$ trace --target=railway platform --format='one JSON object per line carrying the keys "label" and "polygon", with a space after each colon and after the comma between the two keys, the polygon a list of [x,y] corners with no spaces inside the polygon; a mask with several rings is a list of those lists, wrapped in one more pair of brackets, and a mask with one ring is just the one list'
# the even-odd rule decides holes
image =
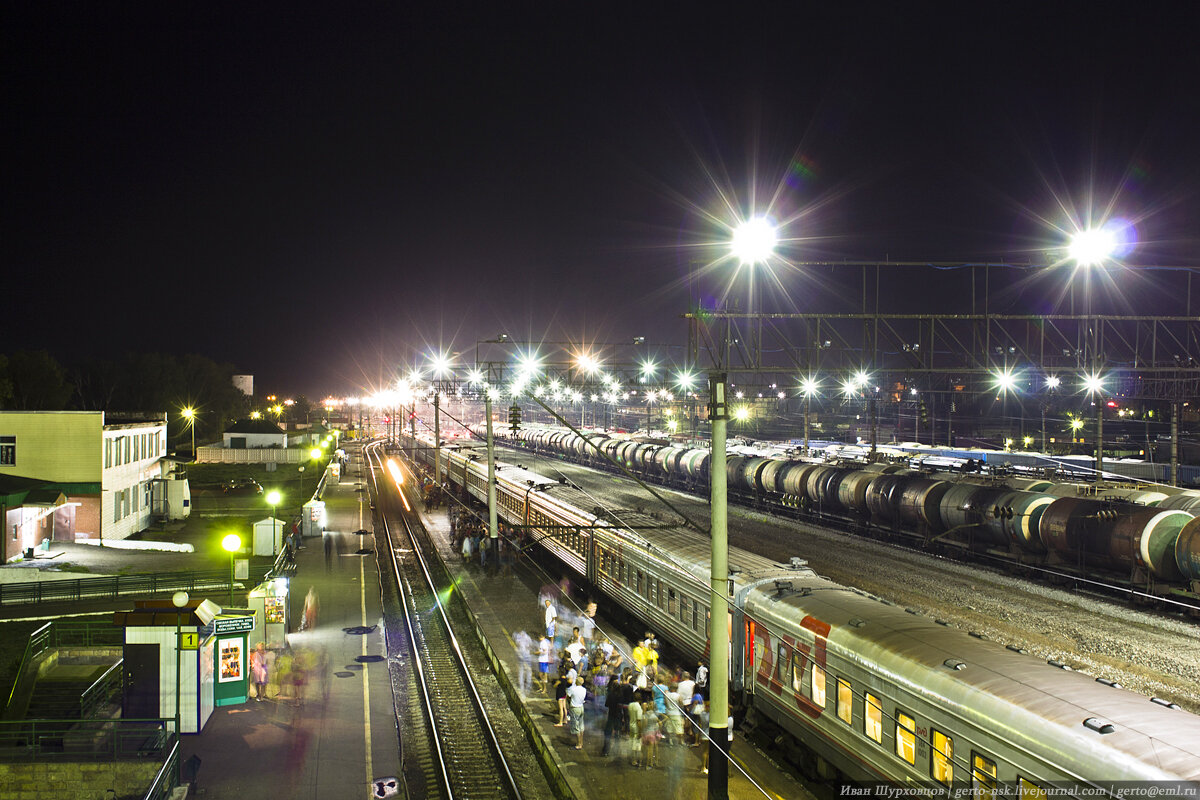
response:
{"label": "railway platform", "polygon": [[[189,797],[229,800],[251,797],[277,797],[298,800],[355,800],[380,795],[374,782],[400,776],[399,748],[393,700],[382,633],[379,583],[371,535],[356,535],[354,531],[371,528],[368,496],[355,490],[363,478],[359,461],[339,483],[331,482],[324,493],[333,547],[327,557],[321,538],[308,538],[299,553],[289,596],[293,632],[288,637],[298,663],[307,659],[311,667],[301,688],[283,685],[272,675],[265,701],[217,708],[201,733],[181,738],[181,764],[199,758],[199,768]],[[304,616],[304,602],[311,587],[320,602],[315,626],[308,630],[296,630]]]}
{"label": "railway platform", "polygon": [[[556,727],[558,712],[552,689],[546,696],[535,691],[522,700],[544,749],[575,797],[611,800],[657,798],[706,798],[708,776],[702,771],[702,753],[706,747],[659,746],[659,766],[648,769],[631,766],[628,741],[602,757],[605,711],[589,703],[585,716],[584,749],[575,751],[576,737],[565,727]],[[419,513],[483,634],[511,684],[517,686],[518,660],[512,635],[524,629],[536,641],[543,627],[543,613],[539,605],[539,581],[520,574],[497,575],[475,564],[464,563],[461,555],[452,550],[448,512],[445,506]],[[812,798],[811,794],[797,781],[777,767],[735,732],[729,782],[729,796],[735,800],[758,798]],[[606,617],[603,598],[597,598],[597,635],[603,633],[629,653],[629,644]],[[578,615],[588,599],[576,593],[572,595]],[[550,584],[561,576],[545,576]]]}

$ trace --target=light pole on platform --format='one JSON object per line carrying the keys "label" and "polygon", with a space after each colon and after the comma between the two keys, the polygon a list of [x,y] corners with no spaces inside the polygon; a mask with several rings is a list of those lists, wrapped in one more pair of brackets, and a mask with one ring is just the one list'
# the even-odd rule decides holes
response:
{"label": "light pole on platform", "polygon": [[222,546],[230,555],[229,607],[233,608],[234,596],[234,561],[236,553],[241,549],[241,539],[239,535],[235,533],[231,533],[222,538]]}
{"label": "light pole on platform", "polygon": [[173,594],[172,603],[176,609],[176,627],[175,648],[176,652],[175,687],[175,732],[177,738],[180,734],[181,724],[181,619],[182,610],[188,603],[190,598],[186,591],[178,591]]}

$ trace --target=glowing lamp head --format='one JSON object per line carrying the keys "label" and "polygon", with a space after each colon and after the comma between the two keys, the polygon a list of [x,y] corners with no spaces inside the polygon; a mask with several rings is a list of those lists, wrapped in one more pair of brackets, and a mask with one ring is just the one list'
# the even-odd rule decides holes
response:
{"label": "glowing lamp head", "polygon": [[320,458],[323,452],[318,448],[314,448],[310,450],[310,457],[315,460]]}
{"label": "glowing lamp head", "polygon": [[242,544],[241,537],[235,533],[230,533],[223,538],[221,544],[223,549],[231,554],[240,551]]}
{"label": "glowing lamp head", "polygon": [[1080,266],[1087,267],[1099,265],[1112,256],[1117,249],[1118,243],[1116,238],[1112,231],[1102,228],[1079,231],[1073,236],[1068,247],[1068,256]]}
{"label": "glowing lamp head", "polygon": [[194,419],[195,415],[195,410],[191,407],[187,407],[181,410],[181,416],[190,421]]}
{"label": "glowing lamp head", "polygon": [[267,494],[266,498],[268,505],[277,506],[281,501],[282,497],[280,492],[276,491],[272,491]]}
{"label": "glowing lamp head", "polygon": [[819,384],[814,378],[808,378],[803,381],[802,385],[802,389],[805,396],[810,396],[816,394],[818,390]]}
{"label": "glowing lamp head", "polygon": [[189,601],[189,594],[185,591],[177,591],[172,596],[172,602],[173,606],[180,609],[186,606]]}
{"label": "glowing lamp head", "polygon": [[1102,377],[1097,374],[1084,375],[1084,389],[1090,394],[1097,394],[1103,392],[1104,388],[1104,382]]}
{"label": "glowing lamp head", "polygon": [[732,254],[743,264],[752,264],[764,262],[772,255],[777,242],[777,234],[774,226],[764,217],[756,217],[740,223],[734,230],[730,247]]}
{"label": "glowing lamp head", "polygon": [[1052,390],[1057,388],[1061,385],[1061,380],[1056,376],[1051,375],[1046,378],[1045,384],[1047,388]]}

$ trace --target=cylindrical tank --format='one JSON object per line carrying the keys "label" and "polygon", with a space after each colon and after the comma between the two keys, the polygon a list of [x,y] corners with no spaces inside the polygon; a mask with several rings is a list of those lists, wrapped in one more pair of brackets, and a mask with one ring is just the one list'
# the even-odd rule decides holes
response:
{"label": "cylindrical tank", "polygon": [[1008,500],[1008,505],[1004,510],[1004,527],[1008,538],[1027,551],[1040,553],[1045,550],[1039,535],[1040,520],[1045,510],[1056,498],[1042,492],[1018,492]]}
{"label": "cylindrical tank", "polygon": [[1200,492],[1194,492],[1189,490],[1172,495],[1159,503],[1157,507],[1161,509],[1172,509],[1190,511],[1195,514],[1200,514]]}
{"label": "cylindrical tank", "polygon": [[1042,479],[1026,478],[1011,476],[1004,479],[1004,483],[1013,489],[1034,492],[1042,492],[1049,487],[1053,485],[1052,481]]}
{"label": "cylindrical tank", "polygon": [[1181,531],[1175,544],[1175,558],[1177,567],[1185,580],[1192,581],[1200,581],[1200,517],[1196,517],[1187,523]]}
{"label": "cylindrical tank", "polygon": [[944,496],[957,484],[935,478],[916,478],[897,484],[900,489],[900,495],[897,502],[897,513],[901,523],[914,529],[919,529],[924,524],[932,533],[939,533],[945,530],[940,513],[940,506]]}
{"label": "cylindrical tank", "polygon": [[855,471],[849,468],[841,467],[826,467],[811,474],[809,480],[810,500],[817,504],[827,508],[838,508],[838,489],[843,477]]}
{"label": "cylindrical tank", "polygon": [[685,458],[683,462],[684,472],[689,479],[707,482],[709,477],[709,472],[710,452],[702,449],[693,449]]}
{"label": "cylindrical tank", "polygon": [[805,496],[805,485],[807,476],[819,466],[815,464],[799,462],[794,462],[781,477],[777,477],[776,482],[783,494],[798,496]]}
{"label": "cylindrical tank", "polygon": [[758,493],[764,492],[764,486],[762,480],[762,473],[765,469],[774,459],[760,457],[749,459],[743,468],[743,474],[745,483]]}
{"label": "cylindrical tank", "polygon": [[728,455],[726,463],[726,478],[728,488],[732,490],[746,490],[750,487],[742,484],[742,469],[749,459],[748,457],[739,455]]}
{"label": "cylindrical tank", "polygon": [[653,457],[653,461],[654,471],[660,474],[666,474],[668,470],[666,464],[667,460],[676,452],[678,448],[671,446],[665,446],[656,451]]}
{"label": "cylindrical tank", "polygon": [[990,543],[997,544],[1003,542],[1003,536],[998,534],[996,538],[992,538],[984,523],[997,498],[1010,491],[1005,487],[985,486],[969,483],[961,483],[953,486],[943,497],[939,505],[939,512],[944,530],[949,531],[955,528],[973,526],[968,530],[964,530],[964,535],[981,536]]}
{"label": "cylindrical tank", "polygon": [[793,464],[800,463],[784,459],[769,459],[757,477],[762,492],[782,494],[782,486],[779,479],[790,469]]}
{"label": "cylindrical tank", "polygon": [[837,502],[844,510],[856,513],[865,514],[867,510],[866,501],[867,488],[871,481],[883,474],[880,470],[857,470],[843,476],[838,485]]}
{"label": "cylindrical tank", "polygon": [[1186,511],[1153,509],[1158,512],[1148,520],[1142,529],[1138,548],[1141,562],[1148,568],[1155,577],[1168,582],[1178,582],[1183,576],[1176,559],[1176,548],[1181,532],[1195,517]]}
{"label": "cylindrical tank", "polygon": [[913,480],[907,476],[887,475],[877,475],[868,484],[865,494],[865,502],[868,513],[874,518],[882,522],[888,522],[895,521],[898,517],[898,503],[903,484]]}

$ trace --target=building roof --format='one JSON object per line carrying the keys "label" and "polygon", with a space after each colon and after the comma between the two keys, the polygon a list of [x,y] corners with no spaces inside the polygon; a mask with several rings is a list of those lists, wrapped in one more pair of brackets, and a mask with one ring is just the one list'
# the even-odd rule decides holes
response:
{"label": "building roof", "polygon": [[284,432],[276,423],[265,419],[243,419],[238,421],[226,428],[225,433],[255,434],[261,434],[282,435]]}

